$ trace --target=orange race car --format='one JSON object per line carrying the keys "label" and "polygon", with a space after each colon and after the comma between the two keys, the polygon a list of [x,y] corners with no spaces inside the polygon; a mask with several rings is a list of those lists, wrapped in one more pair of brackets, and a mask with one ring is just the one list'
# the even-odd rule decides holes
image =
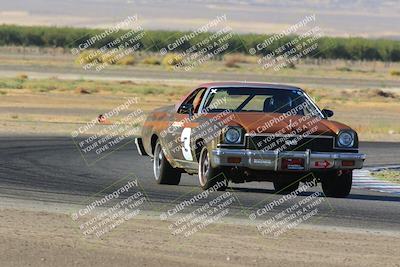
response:
{"label": "orange race car", "polygon": [[298,189],[300,181],[321,181],[325,196],[344,197],[349,194],[352,186],[352,170],[362,168],[366,155],[358,153],[358,140],[357,133],[349,127],[341,123],[328,120],[334,113],[325,109],[321,110],[303,90],[294,86],[260,83],[218,82],[202,84],[191,92],[175,105],[157,109],[150,113],[144,123],[141,136],[135,140],[139,153],[153,158],[154,179],[160,184],[179,184],[182,173],[198,174],[200,186],[205,189],[218,185],[218,190],[225,190],[229,181],[235,183],[254,181],[271,181],[278,192],[290,192]]}

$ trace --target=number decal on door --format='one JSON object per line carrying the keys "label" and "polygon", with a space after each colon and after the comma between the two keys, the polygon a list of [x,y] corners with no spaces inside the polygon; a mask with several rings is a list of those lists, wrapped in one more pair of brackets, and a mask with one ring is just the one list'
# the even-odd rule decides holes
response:
{"label": "number decal on door", "polygon": [[193,161],[192,153],[191,151],[190,142],[191,128],[184,128],[181,135],[181,147],[184,159],[189,161]]}

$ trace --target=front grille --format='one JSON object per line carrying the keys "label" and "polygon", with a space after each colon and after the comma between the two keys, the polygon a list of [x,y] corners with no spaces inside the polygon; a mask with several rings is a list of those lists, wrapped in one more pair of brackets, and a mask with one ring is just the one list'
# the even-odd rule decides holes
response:
{"label": "front grille", "polygon": [[247,148],[254,150],[273,151],[273,150],[286,151],[305,151],[309,148],[311,151],[322,152],[332,152],[333,148],[334,138],[329,136],[310,136],[304,137],[297,135],[281,135],[277,136],[273,135],[256,135],[254,136],[247,136],[246,143],[247,141]]}

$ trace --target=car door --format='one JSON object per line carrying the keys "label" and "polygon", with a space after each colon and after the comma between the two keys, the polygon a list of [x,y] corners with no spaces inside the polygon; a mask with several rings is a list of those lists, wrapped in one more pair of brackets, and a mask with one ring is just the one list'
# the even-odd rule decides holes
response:
{"label": "car door", "polygon": [[170,122],[170,130],[171,140],[174,140],[173,145],[170,150],[173,157],[176,161],[183,162],[187,161],[192,162],[196,159],[192,153],[191,144],[191,140],[193,129],[198,125],[196,117],[201,101],[206,89],[204,88],[199,88],[192,93],[182,104],[181,106],[185,104],[189,104],[193,105],[193,114],[191,115],[179,108],[172,118]]}

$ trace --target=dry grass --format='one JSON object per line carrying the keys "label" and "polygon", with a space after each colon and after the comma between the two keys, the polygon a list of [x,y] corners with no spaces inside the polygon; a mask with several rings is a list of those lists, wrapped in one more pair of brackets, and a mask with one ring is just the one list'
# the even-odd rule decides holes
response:
{"label": "dry grass", "polygon": [[87,50],[79,54],[75,61],[78,65],[84,66],[84,65],[93,63],[95,64],[99,64],[106,63],[110,65],[133,65],[137,63],[137,61],[133,55],[126,55],[125,56],[124,51],[122,51],[118,53],[99,53],[98,51],[94,50]]}
{"label": "dry grass", "polygon": [[[37,79],[0,78],[0,106],[11,106],[15,107],[22,106],[26,108],[33,107],[47,107],[55,110],[59,108],[84,109],[91,108],[105,110],[112,108],[121,103],[121,97],[134,95],[141,98],[140,106],[146,111],[162,106],[171,104],[176,102],[192,88],[194,84],[165,84],[158,82],[135,82],[127,80],[117,81],[64,80],[54,78],[35,80]],[[306,89],[315,99],[320,107],[334,110],[335,114],[332,120],[339,121],[348,125],[358,131],[360,140],[373,140],[400,141],[400,98],[399,94],[393,91],[380,89],[370,90],[343,90],[335,89],[327,90],[311,88]],[[49,115],[32,115],[29,120],[47,120]],[[1,119],[10,119],[11,114],[0,114]],[[64,117],[61,111],[57,116]],[[25,115],[17,118],[22,121]],[[71,118],[74,122],[77,118]]]}
{"label": "dry grass", "polygon": [[23,73],[19,74],[18,74],[16,78],[21,80],[25,80],[28,79],[28,75],[27,75]]}
{"label": "dry grass", "polygon": [[224,65],[229,68],[236,68],[240,67],[239,64],[253,64],[257,62],[257,57],[253,56],[250,56],[239,53],[232,53],[234,54],[229,54],[224,56],[223,59],[224,61]]}
{"label": "dry grass", "polygon": [[135,57],[131,55],[127,56],[126,56],[116,61],[116,64],[119,65],[135,65],[137,63]]}
{"label": "dry grass", "polygon": [[400,76],[400,71],[398,70],[393,70],[389,72],[391,73],[390,74],[393,76]]}
{"label": "dry grass", "polygon": [[180,55],[172,53],[169,53],[165,55],[162,61],[162,64],[166,66],[174,66],[182,63],[183,59]]}
{"label": "dry grass", "polygon": [[117,81],[110,81],[78,80],[64,80],[55,78],[43,79],[30,79],[22,80],[18,78],[0,78],[0,88],[5,94],[18,88],[21,92],[42,93],[50,92],[57,93],[68,93],[91,94],[125,94],[148,95],[173,96],[179,96],[185,94],[192,86],[170,84],[166,84],[158,82],[143,82],[137,83],[129,80]]}
{"label": "dry grass", "polygon": [[383,170],[381,171],[380,171],[372,173],[373,176],[382,180],[389,181],[389,182],[398,183],[400,184],[400,171],[398,170]]}
{"label": "dry grass", "polygon": [[[400,82],[400,76],[396,74],[400,71],[400,63],[372,61],[324,60],[326,59],[312,59],[308,58],[300,59],[296,64],[295,68],[284,68],[277,72],[272,69],[267,70],[263,70],[257,62],[258,57],[245,55],[237,53],[232,53],[234,54],[226,55],[221,59],[217,58],[205,62],[196,67],[193,71],[216,72],[247,73],[265,75],[263,74],[271,75],[292,77],[299,76],[332,77],[337,77],[353,79],[370,79],[386,81],[387,80],[395,80]],[[78,58],[67,51],[61,52],[51,51],[53,49],[39,50],[43,52],[34,52],[34,48],[19,49],[17,48],[10,51],[0,47],[0,64],[19,66],[36,66],[44,68],[59,67],[78,68],[82,68]],[[134,53],[135,61],[134,66],[126,66],[110,65],[106,68],[115,69],[121,69],[122,67],[151,69],[164,71],[166,66],[172,66],[167,62],[176,63],[181,62],[181,59],[177,62],[170,61],[154,53],[144,52]],[[229,67],[225,66],[226,60],[233,62],[234,66],[240,67]],[[75,64],[77,60],[79,64]]]}
{"label": "dry grass", "polygon": [[95,89],[88,89],[80,87],[76,87],[75,90],[76,93],[81,94],[91,94],[97,92],[97,90]]}
{"label": "dry grass", "polygon": [[154,56],[149,56],[151,57],[147,57],[143,59],[142,63],[148,65],[159,65],[161,64],[161,60],[158,58]]}

